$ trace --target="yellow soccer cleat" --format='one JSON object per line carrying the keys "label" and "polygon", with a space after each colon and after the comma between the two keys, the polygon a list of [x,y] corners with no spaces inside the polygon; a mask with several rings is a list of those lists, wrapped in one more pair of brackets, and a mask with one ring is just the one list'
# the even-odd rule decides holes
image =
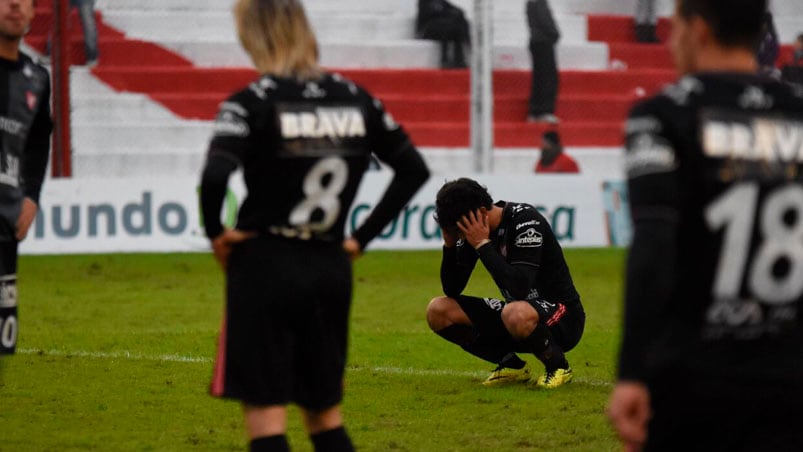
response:
{"label": "yellow soccer cleat", "polygon": [[529,363],[527,363],[523,368],[517,369],[499,366],[491,374],[482,384],[485,386],[500,386],[515,383],[528,381],[531,377],[531,373]]}
{"label": "yellow soccer cleat", "polygon": [[547,372],[543,375],[539,376],[536,382],[536,386],[540,388],[553,389],[570,382],[573,377],[572,369],[569,367],[565,369],[559,368],[552,372]]}

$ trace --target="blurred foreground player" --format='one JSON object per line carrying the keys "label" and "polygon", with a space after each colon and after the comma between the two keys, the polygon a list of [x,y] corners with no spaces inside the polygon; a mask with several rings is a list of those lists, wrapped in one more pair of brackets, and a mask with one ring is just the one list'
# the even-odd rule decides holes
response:
{"label": "blurred foreground player", "polygon": [[[233,8],[241,42],[262,76],[222,104],[202,177],[201,198],[205,230],[212,243],[215,256],[226,271],[227,291],[226,313],[211,390],[213,395],[241,400],[252,451],[289,451],[286,436],[286,406],[292,402],[301,407],[306,428],[317,451],[348,451],[354,448],[344,428],[340,407],[347,348],[347,333],[352,284],[351,263],[401,210],[428,178],[428,168],[404,131],[385,113],[381,104],[358,86],[338,76],[324,73],[318,65],[317,43],[299,0],[238,0]],[[395,172],[393,179],[372,213],[351,237],[344,239],[344,225],[359,184],[370,163],[372,152]],[[236,229],[225,229],[219,217],[230,173],[241,166],[248,192],[240,211]]]}
{"label": "blurred foreground player", "polygon": [[626,168],[634,229],[627,267],[624,323],[617,382],[607,412],[626,450],[665,451],[803,451],[803,431],[800,427],[803,392],[803,178],[803,91],[759,75],[754,52],[767,6],[766,0],[677,0],[670,46],[678,69],[685,76],[658,95],[633,107],[627,126]]}
{"label": "blurred foreground player", "polygon": [[34,0],[0,0],[0,355],[14,353],[16,346],[17,330],[17,294],[16,279],[18,243],[25,238],[37,212],[40,193],[47,165],[52,124],[50,113],[50,84],[48,72],[20,51],[20,43],[34,16]]}

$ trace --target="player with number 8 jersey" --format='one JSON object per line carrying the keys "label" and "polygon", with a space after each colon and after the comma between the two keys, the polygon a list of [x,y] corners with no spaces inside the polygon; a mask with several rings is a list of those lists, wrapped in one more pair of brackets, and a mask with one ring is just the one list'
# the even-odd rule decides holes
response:
{"label": "player with number 8 jersey", "polygon": [[[212,394],[242,401],[252,450],[285,450],[284,426],[285,405],[297,403],[305,413],[305,425],[317,450],[351,450],[351,443],[343,427],[339,406],[342,396],[352,284],[351,263],[400,211],[430,176],[423,159],[401,126],[386,112],[380,102],[350,80],[319,69],[317,45],[299,0],[266,1],[238,0],[234,9],[241,40],[262,75],[221,104],[201,181],[201,201],[204,226],[216,256],[226,271],[227,305],[211,389]],[[373,154],[395,173],[382,197],[366,220],[346,239],[344,233],[346,218]],[[230,174],[242,167],[247,192],[234,229],[225,229],[219,218]]]}
{"label": "player with number 8 jersey", "polygon": [[682,78],[659,94],[634,106],[626,125],[626,170],[634,231],[627,264],[624,325],[617,384],[608,411],[622,439],[637,450],[726,450],[730,451],[803,450],[799,408],[803,402],[803,90],[757,74],[753,50],[768,3],[763,0],[679,0],[673,21],[672,50]]}

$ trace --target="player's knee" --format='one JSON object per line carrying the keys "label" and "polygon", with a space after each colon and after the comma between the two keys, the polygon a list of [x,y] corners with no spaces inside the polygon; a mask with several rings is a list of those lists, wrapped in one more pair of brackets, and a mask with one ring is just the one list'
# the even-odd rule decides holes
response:
{"label": "player's knee", "polygon": [[313,434],[334,429],[343,425],[343,418],[339,405],[323,410],[302,410],[305,427],[309,433]]}
{"label": "player's knee", "polygon": [[534,308],[529,304],[525,302],[514,302],[506,304],[501,314],[502,320],[506,328],[514,338],[522,339],[528,337],[535,328],[538,322],[538,315]]}
{"label": "player's knee", "polygon": [[454,309],[455,303],[453,299],[445,296],[439,296],[431,300],[427,308],[427,321],[430,327],[434,331],[438,331],[449,326],[452,323],[450,319],[450,312]]}

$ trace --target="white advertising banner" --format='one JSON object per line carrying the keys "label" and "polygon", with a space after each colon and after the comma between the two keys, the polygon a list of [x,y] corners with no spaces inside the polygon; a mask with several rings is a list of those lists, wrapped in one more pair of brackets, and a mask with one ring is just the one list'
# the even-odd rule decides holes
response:
{"label": "white advertising banner", "polygon": [[[20,250],[24,254],[50,254],[128,252],[173,252],[206,251],[210,248],[201,228],[198,199],[198,179],[182,177],[151,179],[48,179],[43,189],[39,214]],[[616,236],[608,225],[623,224],[618,193],[610,188],[618,185],[582,175],[477,175],[471,176],[487,187],[494,199],[530,203],[537,207],[550,222],[562,245],[568,247],[592,247],[616,244]],[[369,249],[435,249],[441,246],[440,231],[433,217],[435,194],[445,181],[457,177],[433,176],[392,224],[369,245]],[[348,232],[364,220],[388,184],[391,174],[385,171],[370,172],[363,181],[349,215],[346,227]],[[227,223],[232,224],[244,194],[241,179],[233,179],[222,216]]]}

